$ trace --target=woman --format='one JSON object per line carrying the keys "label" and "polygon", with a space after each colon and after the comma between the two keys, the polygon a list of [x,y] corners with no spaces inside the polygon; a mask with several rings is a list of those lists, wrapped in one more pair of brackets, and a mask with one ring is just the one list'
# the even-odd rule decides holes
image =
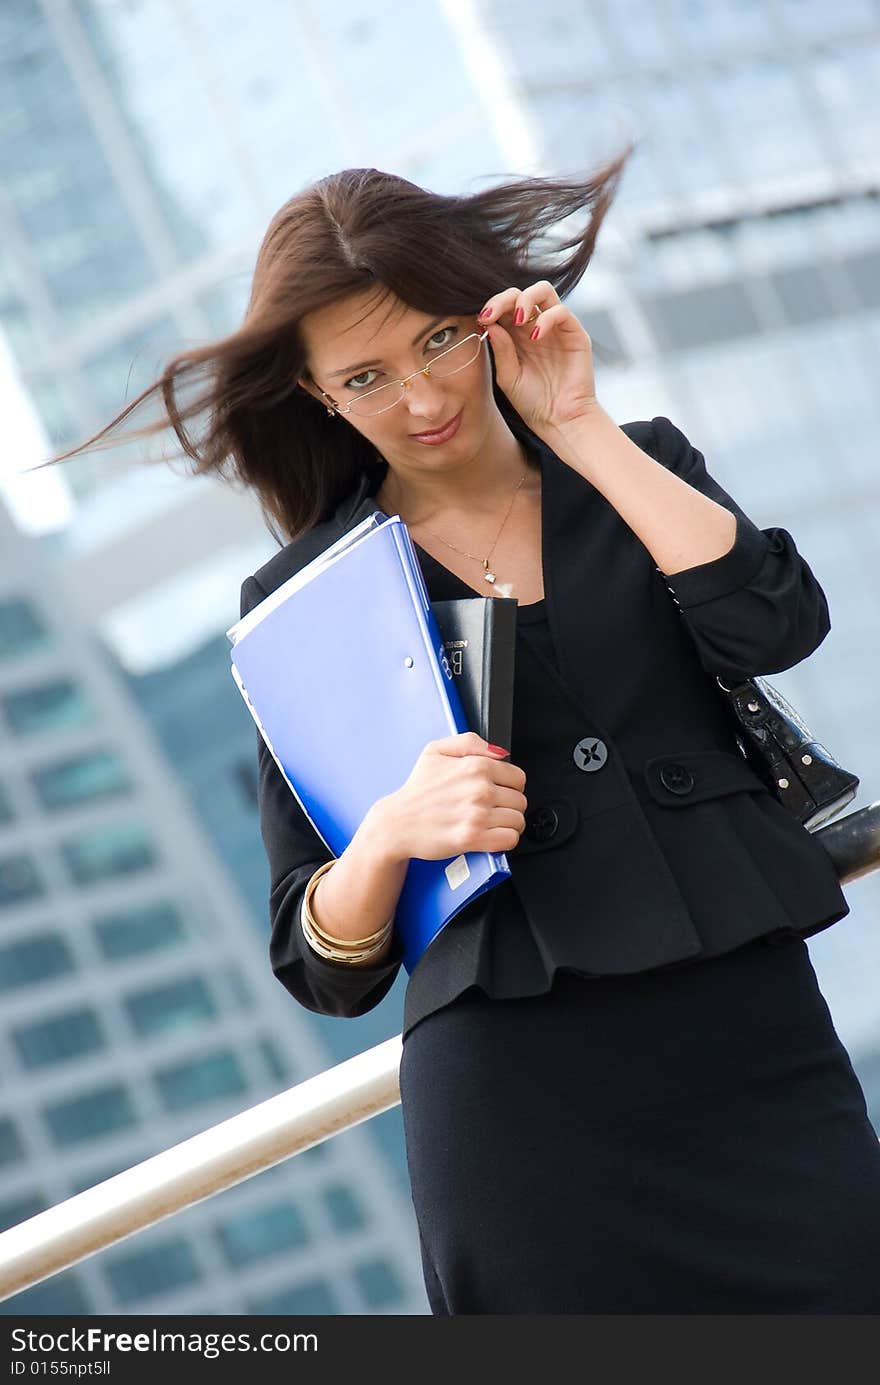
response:
{"label": "woman", "polygon": [[[804,940],[849,912],[829,856],[767,790],[739,752],[714,677],[779,671],[810,655],[831,628],[824,593],[785,529],[759,530],[708,473],[702,456],[666,417],[616,426],[597,397],[590,336],[563,301],[584,272],[629,150],[584,182],[528,178],[467,197],[441,197],[375,169],[347,170],[307,188],[276,213],[260,248],[245,324],[222,342],[172,360],[159,383],[169,418],[197,469],[229,474],[256,490],[281,550],[242,585],[242,614],[374,508],[403,516],[416,543],[431,598],[509,594],[519,601],[512,747],[493,747],[471,732],[426,745],[402,787],[375,804],[338,860],[314,832],[258,735],[261,826],[270,867],[271,966],[281,982],[308,1009],[341,1016],[362,1014],[387,995],[402,962],[392,918],[410,858],[505,850],[513,876],[457,914],[423,955],[407,984],[400,1083],[408,1163],[432,1313],[844,1313],[880,1311],[880,1155],[861,1089],[817,985]],[[589,225],[551,253],[538,247],[546,229],[587,208]],[[208,388],[181,411],[175,384],[207,369]],[[211,425],[197,445],[184,424],[207,406]]]}

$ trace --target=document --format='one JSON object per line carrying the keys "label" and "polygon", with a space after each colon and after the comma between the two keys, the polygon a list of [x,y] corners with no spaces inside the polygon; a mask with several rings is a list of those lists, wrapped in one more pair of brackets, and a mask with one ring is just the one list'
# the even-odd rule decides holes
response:
{"label": "document", "polygon": [[[228,630],[232,675],[274,760],[319,837],[334,856],[340,856],[371,806],[380,798],[403,786],[426,742],[470,729],[466,716],[408,529],[401,517],[375,512],[302,568]],[[403,944],[403,964],[410,973],[435,935],[474,898],[511,876],[505,853],[471,852],[440,860],[411,858],[394,921]]]}

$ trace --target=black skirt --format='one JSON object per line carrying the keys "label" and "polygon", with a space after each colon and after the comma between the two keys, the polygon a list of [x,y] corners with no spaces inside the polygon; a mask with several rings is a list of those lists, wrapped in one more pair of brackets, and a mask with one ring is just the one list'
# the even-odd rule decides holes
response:
{"label": "black skirt", "polygon": [[592,978],[559,971],[549,993],[495,1000],[474,986],[418,1023],[404,1039],[400,1071],[401,1102],[412,1197],[420,1235],[426,1289],[432,1314],[880,1313],[880,1145],[868,1118],[863,1092],[827,1009],[803,939],[772,945],[761,939],[717,958],[626,977]]}

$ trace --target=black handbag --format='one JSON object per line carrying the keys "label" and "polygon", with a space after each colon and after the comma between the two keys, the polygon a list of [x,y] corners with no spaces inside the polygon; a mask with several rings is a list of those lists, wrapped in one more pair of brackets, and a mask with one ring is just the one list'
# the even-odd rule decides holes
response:
{"label": "black handbag", "polygon": [[737,741],[742,752],[778,798],[809,831],[813,831],[838,813],[854,798],[860,782],[856,775],[842,767],[813,735],[803,720],[777,689],[761,676],[752,676],[729,688],[717,674],[716,680],[733,715]]}

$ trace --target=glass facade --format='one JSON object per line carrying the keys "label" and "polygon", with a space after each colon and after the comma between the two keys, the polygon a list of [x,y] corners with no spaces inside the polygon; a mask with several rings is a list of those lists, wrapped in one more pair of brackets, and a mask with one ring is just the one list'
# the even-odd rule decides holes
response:
{"label": "glass facade", "polygon": [[0,660],[16,658],[46,649],[49,642],[49,633],[32,604],[22,598],[0,601]]}
{"label": "glass facade", "polygon": [[13,1120],[9,1117],[4,1116],[0,1118],[0,1167],[16,1163],[24,1159],[26,1151],[18,1128]]}
{"label": "glass facade", "polygon": [[166,985],[128,995],[124,1000],[124,1007],[135,1033],[144,1037],[205,1024],[217,1014],[217,1008],[206,982],[198,976],[177,978]]}
{"label": "glass facade", "polygon": [[160,1069],[154,1075],[163,1103],[169,1111],[187,1110],[196,1105],[243,1093],[247,1090],[247,1083],[236,1054],[229,1050],[217,1052]]}
{"label": "glass facade", "polygon": [[130,1094],[124,1086],[114,1083],[44,1107],[43,1114],[52,1139],[59,1148],[102,1138],[136,1123],[137,1117],[135,1106]]}
{"label": "glass facade", "polygon": [[122,1252],[109,1252],[103,1257],[102,1266],[115,1298],[120,1305],[128,1305],[161,1293],[166,1293],[199,1279],[202,1273],[191,1243],[184,1239],[168,1237],[147,1250],[135,1249]]}
{"label": "glass facade", "polygon": [[43,807],[50,811],[60,811],[75,805],[123,795],[131,789],[131,780],[121,757],[115,752],[105,750],[94,752],[42,768],[30,775]]}
{"label": "glass facade", "polygon": [[13,1026],[10,1031],[13,1043],[23,1066],[30,1069],[71,1062],[85,1055],[107,1047],[107,1039],[97,1013],[93,1009],[79,1008],[36,1023]]}
{"label": "glass facade", "polygon": [[325,1279],[315,1278],[263,1296],[257,1296],[249,1301],[248,1312],[259,1315],[335,1315],[340,1313],[341,1307],[339,1300],[330,1284]]}
{"label": "glass facade", "polygon": [[46,892],[43,878],[35,859],[27,853],[17,852],[10,855],[0,856],[0,910],[5,910],[39,898]]}
{"label": "glass facade", "polygon": [[369,1309],[389,1309],[405,1297],[404,1287],[392,1263],[383,1258],[372,1258],[356,1264],[353,1273],[363,1298]]}
{"label": "glass facade", "polygon": [[157,864],[158,854],[149,827],[143,822],[111,823],[60,843],[60,849],[73,881],[80,886],[87,886],[96,882],[145,870]]}
{"label": "glass facade", "polygon": [[0,700],[0,709],[10,730],[16,735],[31,736],[75,729],[91,725],[94,720],[94,710],[84,690],[69,679],[60,679],[44,684],[30,686],[4,694]]}
{"label": "glass facade", "polygon": [[357,1231],[366,1224],[367,1218],[360,1201],[351,1187],[341,1182],[329,1186],[323,1190],[322,1199],[328,1215],[336,1232]]}
{"label": "glass facade", "polygon": [[95,920],[93,926],[98,945],[106,960],[121,961],[178,945],[186,939],[187,933],[183,918],[178,908],[170,901],[161,900],[102,915]]}
{"label": "glass facade", "polygon": [[218,1238],[224,1255],[232,1267],[259,1260],[288,1249],[305,1245],[310,1238],[307,1226],[301,1211],[289,1201],[268,1205],[252,1213],[241,1215],[222,1224],[218,1229]]}
{"label": "glass facade", "polygon": [[0,989],[7,990],[46,982],[73,971],[76,966],[76,960],[68,942],[61,933],[50,932],[4,944],[0,949]]}

